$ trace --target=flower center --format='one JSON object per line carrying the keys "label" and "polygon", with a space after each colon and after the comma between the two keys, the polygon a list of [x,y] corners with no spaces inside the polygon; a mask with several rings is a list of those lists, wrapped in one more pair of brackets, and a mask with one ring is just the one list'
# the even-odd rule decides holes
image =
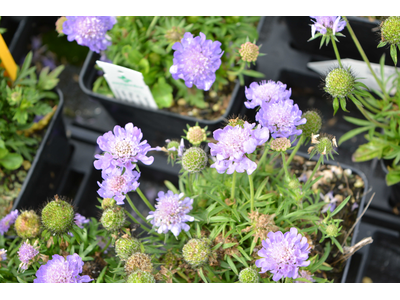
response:
{"label": "flower center", "polygon": [[244,153],[243,146],[244,142],[248,139],[250,135],[247,135],[245,131],[241,128],[238,130],[230,131],[225,135],[223,140],[221,141],[224,146],[222,147],[228,150],[229,156],[232,156],[237,153]]}
{"label": "flower center", "polygon": [[174,201],[167,201],[162,203],[162,205],[159,210],[159,214],[157,215],[156,219],[167,225],[169,225],[182,222],[181,221],[181,213],[183,208],[180,206],[178,201],[172,200]]}
{"label": "flower center", "polygon": [[115,176],[110,179],[109,186],[110,190],[114,192],[121,192],[123,188],[123,187],[126,183],[126,179],[122,176]]}
{"label": "flower center", "polygon": [[292,265],[297,263],[294,259],[294,252],[293,248],[289,247],[290,246],[282,242],[278,244],[277,243],[275,248],[272,253],[272,257],[279,267],[279,268],[283,268],[285,264],[286,265]]}
{"label": "flower center", "polygon": [[187,52],[187,54],[184,59],[187,70],[190,74],[195,77],[199,77],[203,75],[206,71],[208,68],[209,60],[211,60],[207,57],[201,52],[195,49],[191,49],[193,50]]}
{"label": "flower center", "polygon": [[134,157],[137,153],[137,150],[129,141],[125,140],[119,140],[121,141],[117,141],[114,147],[114,152],[115,154],[118,158],[127,159]]}

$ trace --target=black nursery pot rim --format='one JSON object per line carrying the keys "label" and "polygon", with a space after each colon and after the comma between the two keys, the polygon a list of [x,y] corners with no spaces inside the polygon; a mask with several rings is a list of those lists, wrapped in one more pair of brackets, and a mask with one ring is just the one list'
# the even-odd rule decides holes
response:
{"label": "black nursery pot rim", "polygon": [[38,149],[25,179],[21,187],[20,192],[18,196],[14,201],[12,209],[13,211],[17,208],[23,193],[27,186],[33,175],[34,170],[38,163],[42,152],[43,152],[52,131],[58,118],[62,117],[62,112],[64,103],[63,94],[59,88],[55,88],[55,92],[57,93],[59,101],[57,105],[57,109],[52,117],[50,122],[46,129],[46,131]]}
{"label": "black nursery pot rim", "polygon": [[[363,195],[361,199],[358,211],[356,220],[360,218],[365,206],[366,196],[368,189],[368,181],[366,175],[362,171],[355,167],[342,163],[336,161],[328,160],[324,160],[324,164],[334,165],[336,166],[340,165],[344,169],[350,169],[354,173],[355,173],[361,177],[364,183],[364,190]],[[346,262],[341,281],[341,283],[346,283],[347,275],[349,271],[352,256],[350,256]],[[354,228],[350,246],[354,246],[358,233],[361,221],[360,219]],[[295,154],[305,158],[309,159],[309,154],[299,151]],[[311,158],[310,160],[314,161],[318,161],[320,155],[318,155]]]}
{"label": "black nursery pot rim", "polygon": [[89,51],[82,68],[79,78],[79,84],[83,92],[94,99],[106,102],[106,103],[122,105],[120,106],[124,107],[128,107],[149,112],[153,112],[157,111],[157,113],[173,118],[181,119],[186,122],[200,122],[204,125],[212,125],[217,124],[227,119],[231,113],[231,109],[234,103],[233,98],[234,100],[240,88],[240,84],[237,79],[232,94],[231,99],[225,112],[222,116],[217,119],[211,120],[203,119],[199,119],[194,117],[186,116],[175,113],[161,109],[153,109],[138,105],[122,100],[115,98],[108,97],[98,93],[93,92],[90,87],[88,87],[84,81],[84,77],[89,71],[91,67],[91,63],[94,58],[94,56],[99,54],[92,52],[94,51]]}

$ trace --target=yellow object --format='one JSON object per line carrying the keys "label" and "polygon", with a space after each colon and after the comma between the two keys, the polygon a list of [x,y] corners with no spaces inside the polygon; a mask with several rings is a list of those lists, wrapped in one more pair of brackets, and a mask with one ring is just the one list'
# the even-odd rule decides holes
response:
{"label": "yellow object", "polygon": [[5,42],[1,34],[0,35],[0,53],[1,65],[4,66],[4,67],[6,71],[6,75],[10,77],[13,82],[16,78],[17,70],[17,66]]}

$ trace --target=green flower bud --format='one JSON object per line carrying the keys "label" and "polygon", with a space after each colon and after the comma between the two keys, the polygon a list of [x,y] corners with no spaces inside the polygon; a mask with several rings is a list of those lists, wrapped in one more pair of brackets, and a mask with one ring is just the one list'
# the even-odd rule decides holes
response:
{"label": "green flower bud", "polygon": [[240,49],[239,51],[240,55],[244,61],[249,62],[255,62],[257,59],[259,55],[259,47],[254,44],[250,42],[245,42],[247,43],[242,44]]}
{"label": "green flower bud", "polygon": [[182,250],[182,253],[185,260],[188,263],[193,267],[198,267],[206,263],[211,253],[210,242],[208,239],[190,239],[184,246]]}
{"label": "green flower bud", "polygon": [[129,283],[155,283],[156,281],[153,275],[149,272],[144,271],[140,270],[138,270],[129,275],[126,282]]}
{"label": "green flower bud", "polygon": [[103,210],[116,206],[116,201],[112,198],[104,198],[101,205]]}
{"label": "green flower bud", "polygon": [[153,268],[153,264],[152,264],[150,256],[144,253],[137,252],[137,253],[132,254],[127,260],[125,264],[125,270],[126,274],[130,275],[132,273],[138,270],[149,272],[151,272]]}
{"label": "green flower bud", "polygon": [[15,222],[15,229],[18,236],[25,240],[26,239],[31,239],[37,237],[40,233],[40,228],[41,224],[40,217],[32,210],[28,211],[25,211],[21,213],[18,217]]}
{"label": "green flower bud", "polygon": [[117,255],[120,259],[121,261],[125,261],[133,254],[141,251],[140,243],[138,239],[130,237],[121,237],[116,241],[115,246],[115,250]]}
{"label": "green flower bud", "polygon": [[118,206],[114,206],[106,209],[103,212],[100,221],[104,228],[108,231],[114,231],[118,230],[124,225],[125,221],[126,218],[122,207]]}
{"label": "green flower bud", "polygon": [[326,232],[328,237],[337,237],[338,235],[338,231],[339,231],[336,225],[335,224],[331,224],[326,227]]}
{"label": "green flower bud", "polygon": [[302,114],[302,118],[304,118],[308,121],[306,123],[298,126],[297,128],[302,130],[302,134],[307,138],[311,137],[311,134],[318,134],[322,126],[322,119],[320,113],[315,110],[310,110]]}
{"label": "green flower bud", "polygon": [[228,120],[228,124],[227,125],[234,127],[238,125],[243,128],[244,128],[244,124],[245,122],[244,120],[239,118],[238,116],[237,118],[233,118]]}
{"label": "green flower bud", "polygon": [[248,267],[240,271],[239,276],[239,281],[242,283],[258,283],[259,281],[259,275],[256,269],[252,267]]}
{"label": "green flower bud", "polygon": [[199,126],[192,126],[194,127],[190,127],[187,133],[186,137],[190,143],[196,146],[201,144],[201,142],[205,141],[207,138],[205,129],[204,129]]}
{"label": "green flower bud", "polygon": [[62,234],[68,232],[72,228],[74,221],[74,210],[71,204],[70,204],[65,201],[61,200],[56,195],[55,200],[48,203],[43,209],[41,215],[42,221],[44,228],[48,230],[54,234]]}
{"label": "green flower bud", "polygon": [[280,138],[277,138],[271,141],[270,144],[271,149],[275,151],[286,151],[289,147],[290,149],[291,145],[290,140],[284,137]]}
{"label": "green flower bud", "polygon": [[324,90],[334,98],[338,97],[340,98],[344,98],[352,94],[355,84],[355,78],[349,69],[341,68],[336,68],[330,71],[325,79],[325,85]]}
{"label": "green flower bud", "polygon": [[182,39],[185,33],[185,30],[186,29],[175,26],[174,25],[171,29],[166,32],[165,37],[169,43],[172,43],[181,42]]}
{"label": "green flower bud", "polygon": [[207,155],[204,150],[198,147],[191,147],[183,153],[182,158],[182,165],[185,170],[192,173],[199,172],[203,170],[206,166],[208,160]]}
{"label": "green flower bud", "polygon": [[317,153],[321,155],[325,155],[326,157],[330,156],[333,160],[333,156],[332,153],[337,153],[334,149],[334,147],[337,147],[336,139],[334,136],[326,134],[322,134],[312,135],[311,142],[311,143],[315,145],[313,146],[308,149],[308,153],[311,153],[311,157],[315,155]]}
{"label": "green flower bud", "polygon": [[289,189],[294,190],[300,187],[300,183],[298,179],[297,178],[293,178],[289,180],[288,185]]}
{"label": "green flower bud", "polygon": [[400,45],[400,16],[391,16],[381,23],[381,38],[383,42],[388,42],[389,44]]}
{"label": "green flower bud", "polygon": [[55,24],[56,26],[56,30],[60,35],[63,34],[63,23],[68,19],[64,16],[63,16],[58,19],[57,20]]}

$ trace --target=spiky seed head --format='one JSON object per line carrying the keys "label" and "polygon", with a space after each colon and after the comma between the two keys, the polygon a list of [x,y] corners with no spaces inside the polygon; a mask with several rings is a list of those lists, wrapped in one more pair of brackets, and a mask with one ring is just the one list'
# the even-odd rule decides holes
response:
{"label": "spiky seed head", "polygon": [[153,264],[152,264],[150,256],[144,253],[137,252],[137,253],[132,254],[127,260],[125,264],[125,271],[127,275],[129,275],[134,272],[138,270],[146,271],[147,272],[151,272],[153,268]]}
{"label": "spiky seed head", "polygon": [[238,125],[242,128],[244,128],[245,120],[242,119],[238,117],[234,118],[232,118],[228,120],[228,124],[227,125],[234,127]]}
{"label": "spiky seed head", "polygon": [[125,261],[133,254],[141,251],[140,241],[138,239],[127,236],[128,237],[122,237],[117,240],[115,244],[115,250],[117,255],[120,259],[121,261]]}
{"label": "spiky seed head", "polygon": [[259,281],[259,275],[256,269],[252,267],[248,267],[240,271],[239,276],[239,281],[242,283],[258,283]]}
{"label": "spiky seed head", "polygon": [[106,230],[111,232],[119,230],[124,224],[126,219],[123,208],[119,206],[113,206],[115,207],[110,207],[104,210],[100,219],[100,221],[103,226]]}
{"label": "spiky seed head", "polygon": [[207,137],[205,129],[204,129],[199,126],[192,126],[194,127],[190,127],[187,133],[186,137],[191,144],[195,146],[200,145],[201,143],[207,139]]}
{"label": "spiky seed head", "polygon": [[332,139],[327,136],[320,136],[322,137],[318,139],[318,143],[315,146],[315,148],[319,154],[324,155],[326,155],[332,152],[333,150],[333,144]]}
{"label": "spiky seed head", "polygon": [[255,62],[257,59],[259,55],[259,46],[255,45],[256,44],[249,42],[245,42],[247,43],[242,44],[240,49],[239,52],[242,59],[243,60],[247,62]]}
{"label": "spiky seed head", "polygon": [[382,41],[387,42],[390,44],[399,45],[400,45],[400,16],[391,16],[381,23],[381,37]]}
{"label": "spiky seed head", "polygon": [[18,217],[15,222],[15,229],[18,236],[25,240],[25,239],[29,239],[36,238],[40,233],[40,228],[41,224],[40,217],[32,210],[28,211],[25,211],[21,213]]}
{"label": "spiky seed head", "polygon": [[62,234],[68,232],[72,228],[74,221],[74,217],[75,215],[74,210],[71,204],[58,198],[56,195],[54,200],[48,203],[43,209],[41,215],[42,223],[45,229],[46,229],[54,234]]}
{"label": "spiky seed head", "polygon": [[139,270],[137,270],[129,275],[126,282],[129,283],[155,283],[156,281],[154,277],[150,272]]}
{"label": "spiky seed head", "polygon": [[344,98],[351,95],[354,89],[355,85],[355,76],[351,73],[350,69],[342,68],[338,67],[340,68],[336,68],[329,72],[325,79],[325,85],[324,90],[334,98],[338,97],[340,98]]}
{"label": "spiky seed head", "polygon": [[270,146],[272,150],[277,151],[285,151],[291,147],[291,145],[290,140],[284,137],[279,138],[274,139],[270,142]]}
{"label": "spiky seed head", "polygon": [[322,126],[322,119],[320,113],[316,110],[310,110],[303,113],[302,118],[304,118],[308,121],[306,123],[298,126],[298,129],[301,129],[304,136],[308,138],[311,137],[311,134],[318,134]]}
{"label": "spiky seed head", "polygon": [[339,231],[336,225],[334,224],[329,224],[326,228],[326,232],[328,237],[337,237],[338,235],[338,231]]}
{"label": "spiky seed head", "polygon": [[207,159],[207,155],[204,150],[198,147],[191,147],[183,153],[182,160],[182,165],[185,170],[192,173],[200,172],[201,171],[206,167],[208,158]]}
{"label": "spiky seed head", "polygon": [[182,250],[182,253],[185,260],[188,263],[193,267],[198,267],[206,263],[208,260],[211,253],[210,242],[210,240],[205,238],[201,239],[194,238],[194,239],[189,240],[184,246]]}

